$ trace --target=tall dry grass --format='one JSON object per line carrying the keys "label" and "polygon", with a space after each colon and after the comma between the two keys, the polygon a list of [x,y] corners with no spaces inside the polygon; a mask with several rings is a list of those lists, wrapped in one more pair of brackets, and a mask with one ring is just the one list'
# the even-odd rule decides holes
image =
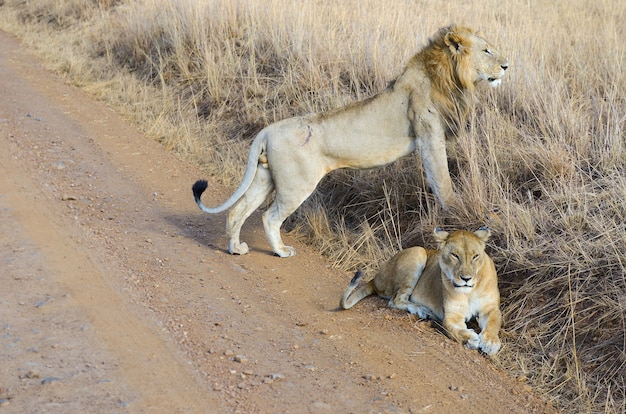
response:
{"label": "tall dry grass", "polygon": [[465,204],[456,213],[443,213],[425,190],[419,154],[376,171],[336,172],[322,182],[317,192],[292,218],[288,225],[342,268],[371,267],[403,247],[419,244],[433,245],[430,236],[433,226],[471,229],[487,223],[493,231],[491,251],[499,270],[505,320],[505,345],[496,362],[544,394],[567,412],[626,412],[626,390],[626,209],[622,203],[626,195],[626,86],[625,71],[626,3],[619,0],[496,1],[442,2],[380,2],[369,0],[294,2],[283,0],[254,1],[184,0],[43,0],[28,2],[7,0],[0,10],[2,28],[18,33],[66,77],[119,108],[165,145],[197,162],[216,179],[231,185],[237,183],[250,140],[266,124],[288,116],[332,108],[380,92],[435,30],[454,21],[478,28],[511,59],[511,68],[499,90],[481,90],[480,102],[467,127],[449,149],[452,174]]}

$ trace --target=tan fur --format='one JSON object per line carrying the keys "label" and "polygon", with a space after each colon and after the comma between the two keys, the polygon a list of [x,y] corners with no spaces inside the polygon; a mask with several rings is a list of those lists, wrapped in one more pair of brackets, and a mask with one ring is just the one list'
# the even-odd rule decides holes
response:
{"label": "tan fur", "polygon": [[249,246],[240,241],[240,230],[245,220],[275,190],[275,199],[263,216],[264,229],[272,249],[278,256],[287,257],[296,254],[292,247],[284,245],[280,235],[280,228],[283,222],[314,190],[319,181],[329,172],[341,168],[361,169],[383,166],[420,149],[429,187],[445,209],[456,200],[448,169],[445,138],[455,133],[466,121],[470,98],[476,83],[486,81],[495,86],[499,82],[509,64],[495,49],[472,29],[450,26],[439,30],[426,46],[410,60],[403,72],[387,89],[368,99],[332,111],[287,119],[268,126],[257,135],[249,152],[246,170],[241,185],[225,203],[215,208],[206,208],[199,199],[207,185],[205,181],[198,181],[193,188],[197,204],[204,211],[212,214],[224,211],[235,204],[228,217],[227,232],[229,239],[229,253],[246,254]]}
{"label": "tan fur", "polygon": [[[340,305],[344,309],[350,308],[363,298],[373,294],[389,299],[389,306],[415,314],[424,319],[432,318],[441,321],[449,336],[469,348],[481,350],[487,354],[496,354],[502,345],[498,335],[501,326],[500,297],[497,282],[497,274],[492,260],[485,252],[485,243],[490,234],[488,229],[482,228],[475,232],[457,231],[450,234],[439,229],[435,229],[435,238],[440,245],[438,250],[427,250],[421,247],[414,247],[401,251],[381,267],[376,275],[357,288],[362,274],[357,273],[344,293]],[[468,328],[465,323],[476,316],[481,330],[478,335],[474,330]]]}

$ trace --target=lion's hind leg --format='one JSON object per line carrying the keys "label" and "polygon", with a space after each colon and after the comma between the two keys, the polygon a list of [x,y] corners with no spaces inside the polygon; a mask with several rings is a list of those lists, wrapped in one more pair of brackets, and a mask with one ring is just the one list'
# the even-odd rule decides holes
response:
{"label": "lion's hind leg", "polygon": [[[299,176],[295,174],[288,180],[284,180],[284,174],[281,174],[281,179],[279,180],[274,176],[276,191],[275,198],[267,211],[263,214],[262,219],[267,239],[276,255],[283,258],[297,255],[296,251],[293,247],[285,245],[280,234],[280,229],[283,223],[311,194],[314,190],[320,178],[316,177],[313,172],[305,174],[300,174],[307,177]],[[278,184],[282,182],[282,186]]]}
{"label": "lion's hind leg", "polygon": [[280,234],[280,229],[284,220],[298,207],[291,209],[283,209],[275,200],[266,212],[263,214],[262,219],[267,239],[271,246],[274,254],[282,258],[290,257],[296,255],[296,250],[291,246],[285,245]]}

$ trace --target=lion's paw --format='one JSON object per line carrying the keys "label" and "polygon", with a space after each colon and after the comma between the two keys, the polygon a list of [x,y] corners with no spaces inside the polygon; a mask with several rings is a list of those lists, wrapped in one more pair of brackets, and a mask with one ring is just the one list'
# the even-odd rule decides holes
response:
{"label": "lion's paw", "polygon": [[275,251],[275,254],[280,257],[283,258],[291,257],[296,255],[296,251],[293,247],[289,246],[284,246],[284,248],[278,251]]}
{"label": "lion's paw", "polygon": [[249,248],[246,242],[231,242],[228,249],[230,254],[239,255],[244,255],[248,253],[249,252]]}

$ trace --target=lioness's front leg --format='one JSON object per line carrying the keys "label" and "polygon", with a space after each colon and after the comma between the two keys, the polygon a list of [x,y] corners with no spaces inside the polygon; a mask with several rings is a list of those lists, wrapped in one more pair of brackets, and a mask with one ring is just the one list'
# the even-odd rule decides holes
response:
{"label": "lioness's front leg", "polygon": [[496,307],[479,314],[478,321],[481,331],[479,335],[479,346],[482,351],[489,355],[493,355],[499,351],[501,347],[501,342],[499,336],[499,331],[501,327],[502,321],[501,311]]}
{"label": "lioness's front leg", "polygon": [[479,335],[473,330],[467,328],[464,315],[450,312],[446,309],[443,323],[444,327],[450,337],[470,349],[478,349],[480,342]]}

